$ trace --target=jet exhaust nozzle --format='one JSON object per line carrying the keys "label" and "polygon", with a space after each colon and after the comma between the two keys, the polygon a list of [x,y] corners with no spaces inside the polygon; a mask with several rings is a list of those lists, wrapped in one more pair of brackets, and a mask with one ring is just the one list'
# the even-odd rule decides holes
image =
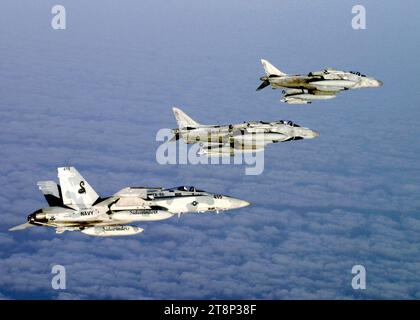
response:
{"label": "jet exhaust nozzle", "polygon": [[29,223],[33,223],[41,221],[44,222],[46,221],[46,215],[44,214],[42,209],[39,209],[28,215],[27,220]]}
{"label": "jet exhaust nozzle", "polygon": [[173,134],[173,137],[169,140],[167,141],[170,142],[175,142],[179,140],[180,138],[180,132],[179,128],[175,128],[177,129],[173,129],[171,130]]}

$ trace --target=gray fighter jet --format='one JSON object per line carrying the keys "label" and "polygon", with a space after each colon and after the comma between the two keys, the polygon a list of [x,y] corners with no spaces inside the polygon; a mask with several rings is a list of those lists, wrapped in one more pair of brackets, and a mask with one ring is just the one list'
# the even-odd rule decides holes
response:
{"label": "gray fighter jet", "polygon": [[283,99],[280,101],[290,104],[308,104],[316,100],[326,100],[334,98],[338,92],[346,90],[362,88],[373,88],[382,86],[382,82],[373,78],[365,76],[359,72],[349,72],[337,70],[330,68],[321,71],[311,72],[307,75],[289,75],[279,70],[267,61],[262,58],[261,62],[264,68],[266,75],[260,78],[262,82],[260,86],[255,90],[259,91],[266,87],[271,85],[272,89],[283,88]]}
{"label": "gray fighter jet", "polygon": [[202,125],[195,121],[181,110],[177,108],[172,108],[179,127],[173,130],[174,136],[170,141],[175,141],[182,138],[185,143],[189,144],[200,143],[199,154],[210,156],[234,156],[236,152],[244,153],[262,151],[267,144],[273,143],[315,138],[319,136],[318,132],[298,125],[290,121],[281,120],[269,122],[257,121],[246,122],[238,124],[222,125]]}
{"label": "gray fighter jet", "polygon": [[13,227],[9,231],[21,230],[34,226],[43,226],[54,227],[57,234],[66,231],[78,231],[93,236],[116,236],[131,235],[143,232],[143,229],[136,226],[126,225],[130,223],[164,220],[185,213],[201,213],[211,211],[219,213],[221,211],[240,208],[250,205],[247,201],[242,200],[219,194],[214,194],[188,186],[169,189],[140,187],[128,187],[107,198],[100,198],[89,184],[74,167],[62,167],[58,169],[59,185],[52,181],[41,181],[37,184],[47,200],[49,207],[37,210],[28,216],[26,223]]}

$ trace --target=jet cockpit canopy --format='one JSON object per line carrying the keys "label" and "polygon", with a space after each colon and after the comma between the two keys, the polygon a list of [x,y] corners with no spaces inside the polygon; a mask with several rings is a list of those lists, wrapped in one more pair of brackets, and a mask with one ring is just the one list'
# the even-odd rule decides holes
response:
{"label": "jet cockpit canopy", "polygon": [[361,72],[352,71],[348,71],[352,74],[358,75],[356,76],[366,77],[366,75],[359,73]]}
{"label": "jet cockpit canopy", "polygon": [[173,192],[177,191],[188,192],[205,192],[202,190],[200,190],[194,187],[195,186],[190,186],[184,185],[186,186],[181,186],[173,188],[168,189],[168,191],[172,191]]}
{"label": "jet cockpit canopy", "polygon": [[276,123],[287,125],[293,127],[300,127],[299,125],[289,120],[289,121],[284,120],[280,120]]}

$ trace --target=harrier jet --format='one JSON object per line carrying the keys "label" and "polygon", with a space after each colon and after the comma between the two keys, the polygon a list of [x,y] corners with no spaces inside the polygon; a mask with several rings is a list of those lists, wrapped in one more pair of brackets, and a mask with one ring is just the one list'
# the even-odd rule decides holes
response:
{"label": "harrier jet", "polygon": [[283,88],[283,99],[280,101],[290,104],[308,104],[315,100],[325,100],[335,98],[338,92],[351,89],[382,87],[382,82],[373,78],[365,76],[359,72],[349,72],[337,70],[330,68],[321,71],[311,72],[307,75],[289,75],[279,70],[267,61],[262,59],[261,62],[264,68],[266,75],[259,79],[264,82],[256,89],[258,91],[270,85],[274,89]]}
{"label": "harrier jet", "polygon": [[221,125],[202,125],[195,121],[181,110],[177,108],[172,108],[179,127],[173,130],[174,136],[170,141],[175,141],[182,138],[185,143],[189,144],[200,143],[200,147],[199,154],[210,156],[234,156],[236,151],[243,153],[261,151],[267,144],[281,142],[292,141],[306,139],[312,139],[319,136],[319,133],[308,128],[302,127],[291,121],[282,120],[269,122],[258,121],[244,122],[239,124]]}
{"label": "harrier jet", "polygon": [[250,205],[246,201],[219,194],[214,194],[188,186],[168,189],[140,187],[127,187],[106,198],[101,198],[74,167],[62,167],[57,169],[60,186],[53,181],[41,181],[37,183],[48,203],[49,207],[37,210],[28,216],[26,223],[13,227],[10,231],[20,230],[35,226],[46,226],[55,228],[56,233],[62,233],[66,231],[80,231],[85,234],[93,236],[114,236],[133,235],[144,231],[140,227],[128,225],[130,223],[164,220],[185,213],[201,213],[209,211],[219,212],[226,210],[241,208]]}

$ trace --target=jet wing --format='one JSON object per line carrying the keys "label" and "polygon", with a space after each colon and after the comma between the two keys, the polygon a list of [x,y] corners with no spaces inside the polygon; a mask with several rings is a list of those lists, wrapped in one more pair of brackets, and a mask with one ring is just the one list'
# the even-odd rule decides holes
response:
{"label": "jet wing", "polygon": [[157,188],[137,187],[127,187],[122,189],[113,195],[113,197],[124,198],[129,197],[133,197],[140,198],[144,200],[148,200],[148,194],[152,192],[156,192],[162,190],[162,188]]}
{"label": "jet wing", "polygon": [[310,93],[315,94],[334,94],[338,92],[346,90],[346,88],[338,86],[325,86],[321,84],[317,84],[311,83],[316,89],[317,90],[310,90]]}
{"label": "jet wing", "polygon": [[111,197],[98,204],[99,205],[104,205],[108,206],[112,210],[124,210],[147,209],[151,209],[150,204],[149,193],[155,191],[162,190],[159,188],[148,188],[140,187],[136,188],[128,187],[121,190],[116,193]]}
{"label": "jet wing", "polygon": [[248,144],[243,145],[239,143],[235,144],[235,146],[231,145],[230,143],[226,143],[217,145],[213,144],[201,144],[199,149],[198,154],[202,155],[211,156],[233,156],[237,153],[244,153],[257,152],[262,151],[267,144],[274,143],[271,141],[260,142],[258,145],[246,145]]}
{"label": "jet wing", "polygon": [[112,196],[104,199],[95,204],[95,206],[100,207],[109,207],[119,200],[120,198],[116,196]]}
{"label": "jet wing", "polygon": [[211,147],[217,148],[222,146],[226,144],[227,144],[227,142],[223,142],[224,141],[220,142],[199,142],[200,149],[201,148],[213,148]]}
{"label": "jet wing", "polygon": [[112,204],[110,205],[110,209],[114,211],[125,210],[130,210],[147,209],[151,209],[150,204],[150,202],[138,197],[121,197],[116,201]]}

